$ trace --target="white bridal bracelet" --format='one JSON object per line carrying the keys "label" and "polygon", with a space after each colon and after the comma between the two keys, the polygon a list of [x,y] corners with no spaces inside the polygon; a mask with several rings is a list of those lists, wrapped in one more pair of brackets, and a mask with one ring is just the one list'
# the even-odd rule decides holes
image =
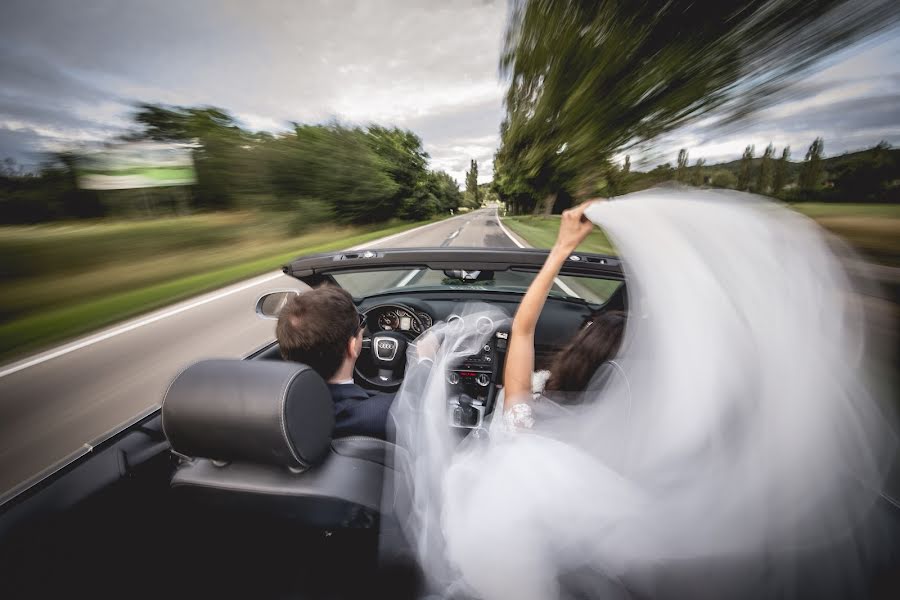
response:
{"label": "white bridal bracelet", "polygon": [[531,406],[526,403],[517,403],[511,407],[505,413],[504,418],[507,425],[510,429],[531,429],[534,425],[535,421],[533,417],[533,412]]}

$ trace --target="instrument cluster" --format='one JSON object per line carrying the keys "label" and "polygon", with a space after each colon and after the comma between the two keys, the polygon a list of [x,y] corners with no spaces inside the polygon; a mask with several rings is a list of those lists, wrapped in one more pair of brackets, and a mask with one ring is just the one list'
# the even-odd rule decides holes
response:
{"label": "instrument cluster", "polygon": [[377,311],[371,311],[377,314],[377,318],[373,321],[369,321],[374,328],[381,331],[396,331],[412,333],[416,335],[421,334],[423,330],[420,326],[420,321],[422,326],[426,329],[430,328],[433,324],[432,317],[423,311],[415,311],[413,317],[413,312],[400,307],[390,306]]}

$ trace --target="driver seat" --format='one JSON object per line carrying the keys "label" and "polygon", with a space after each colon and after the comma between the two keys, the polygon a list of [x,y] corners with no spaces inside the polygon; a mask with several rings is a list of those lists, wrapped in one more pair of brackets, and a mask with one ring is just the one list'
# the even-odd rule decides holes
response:
{"label": "driver seat", "polygon": [[262,360],[204,360],[189,367],[174,380],[167,391],[162,406],[162,427],[179,461],[170,484],[176,493],[204,506],[283,519],[318,529],[375,528],[381,508],[383,484],[392,480],[398,447],[383,440],[360,436],[332,440],[334,410],[330,392],[321,377],[310,367],[297,363]]}

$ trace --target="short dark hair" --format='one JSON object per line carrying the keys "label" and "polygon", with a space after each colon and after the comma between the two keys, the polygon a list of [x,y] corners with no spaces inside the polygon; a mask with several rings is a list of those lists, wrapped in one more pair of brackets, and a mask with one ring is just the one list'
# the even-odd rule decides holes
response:
{"label": "short dark hair", "polygon": [[358,312],[350,294],[341,288],[333,285],[326,285],[306,291],[293,297],[281,311],[276,328],[276,334],[282,358],[306,364],[327,380],[335,374],[345,357],[348,341],[359,332]]}

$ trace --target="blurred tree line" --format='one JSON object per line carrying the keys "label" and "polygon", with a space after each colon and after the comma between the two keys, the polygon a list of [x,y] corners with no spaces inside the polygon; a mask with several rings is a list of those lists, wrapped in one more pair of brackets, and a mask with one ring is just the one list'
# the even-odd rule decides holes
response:
{"label": "blurred tree line", "polygon": [[[686,151],[675,167],[658,168],[641,177],[629,168],[615,164],[612,157],[649,144],[660,135],[714,112],[724,123],[738,121],[779,98],[778,93],[819,59],[897,22],[900,13],[889,0],[812,0],[806,3],[789,0],[696,0],[690,3],[650,0],[639,2],[596,2],[588,0],[513,0],[500,67],[510,81],[505,100],[506,114],[501,127],[501,143],[494,160],[494,189],[512,213],[556,213],[575,202],[594,196],[611,196],[629,191],[635,181],[679,179],[704,183],[708,169],[701,163],[690,166]],[[763,184],[776,177],[773,155],[764,156]],[[735,186],[759,185],[749,172],[737,172]],[[719,174],[717,181],[730,183],[730,175]]]}
{"label": "blurred tree line", "polygon": [[75,154],[54,155],[36,174],[25,173],[9,160],[0,173],[0,221],[7,223],[27,223],[69,218],[92,218],[115,214],[166,214],[214,210],[261,209],[286,212],[296,231],[318,222],[371,223],[395,218],[417,220],[455,211],[464,200],[457,183],[448,173],[428,170],[428,156],[419,137],[411,131],[374,125],[352,128],[336,123],[321,125],[294,124],[293,130],[279,135],[245,130],[229,113],[216,108],[173,107],[149,104],[138,106],[134,116],[135,130],[125,138],[191,144],[197,183],[190,187],[100,191],[79,189],[76,178]]}
{"label": "blurred tree line", "polygon": [[687,156],[687,148],[679,151],[679,168],[673,169],[666,164],[648,173],[635,173],[625,184],[625,191],[636,191],[667,180],[698,186],[702,185],[746,191],[772,196],[788,202],[815,201],[819,202],[872,203],[900,202],[900,150],[894,149],[884,141],[869,149],[826,158],[824,140],[817,137],[810,145],[802,161],[790,161],[791,151],[789,147],[783,148],[779,158],[775,159],[776,149],[770,143],[761,157],[755,158],[755,146],[747,145],[740,160],[707,166],[701,161],[689,168],[681,168],[681,156]]}

